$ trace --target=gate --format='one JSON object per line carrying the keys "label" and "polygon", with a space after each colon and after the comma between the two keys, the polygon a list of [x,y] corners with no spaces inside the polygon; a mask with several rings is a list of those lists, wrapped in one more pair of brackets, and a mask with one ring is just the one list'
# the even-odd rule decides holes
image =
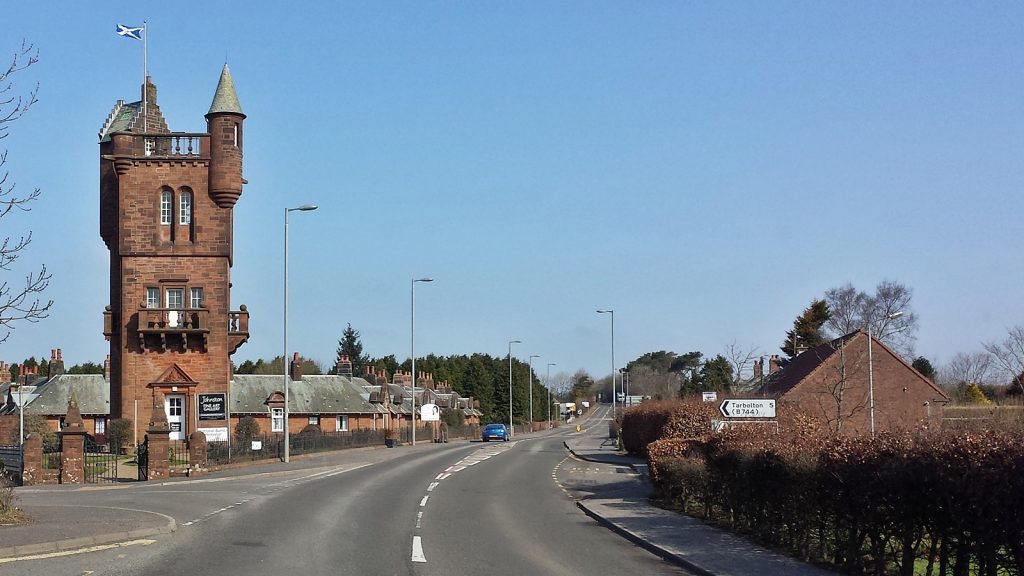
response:
{"label": "gate", "polygon": [[97,444],[91,436],[86,436],[84,445],[85,467],[85,483],[113,483],[118,481],[118,455],[111,452],[106,445]]}
{"label": "gate", "polygon": [[148,437],[146,437],[141,444],[139,444],[136,450],[136,459],[138,474],[137,480],[144,481],[148,480],[148,465],[149,461],[148,442]]}
{"label": "gate", "polygon": [[21,482],[24,462],[22,448],[19,444],[9,446],[0,446],[0,472],[1,474],[20,486]]}

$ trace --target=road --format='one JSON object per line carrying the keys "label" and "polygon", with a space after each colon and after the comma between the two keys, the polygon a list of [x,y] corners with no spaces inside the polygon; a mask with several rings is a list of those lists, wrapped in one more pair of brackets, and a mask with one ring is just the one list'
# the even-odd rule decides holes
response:
{"label": "road", "polygon": [[[118,489],[46,494],[51,505],[82,505],[84,499],[99,512],[114,507],[164,514],[177,521],[178,531],[109,549],[0,564],[0,573],[36,576],[99,574],[142,575],[216,574],[221,576],[262,574],[345,575],[522,575],[681,574],[685,573],[598,525],[574,506],[574,499],[596,489],[613,489],[616,482],[638,482],[629,469],[580,462],[570,458],[562,443],[571,428],[517,438],[508,443],[459,443],[392,450],[352,450],[330,465],[263,474],[160,484],[140,484]],[[607,431],[595,416],[593,434]]]}

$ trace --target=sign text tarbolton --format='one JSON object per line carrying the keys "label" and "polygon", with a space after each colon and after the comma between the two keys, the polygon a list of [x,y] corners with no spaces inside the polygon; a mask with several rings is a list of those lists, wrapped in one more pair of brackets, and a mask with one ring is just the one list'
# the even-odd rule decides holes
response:
{"label": "sign text tarbolton", "polygon": [[776,417],[775,399],[728,399],[723,401],[720,406],[720,410],[723,415],[730,418],[741,417],[768,418],[772,418]]}

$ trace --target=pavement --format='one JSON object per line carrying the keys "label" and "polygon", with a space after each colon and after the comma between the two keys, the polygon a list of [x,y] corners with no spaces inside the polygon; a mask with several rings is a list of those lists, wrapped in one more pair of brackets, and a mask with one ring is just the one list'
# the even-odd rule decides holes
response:
{"label": "pavement", "polygon": [[766,549],[740,537],[708,525],[697,519],[654,506],[649,499],[652,489],[645,460],[628,455],[605,437],[579,432],[565,441],[565,446],[577,459],[623,467],[630,467],[643,476],[643,482],[616,482],[612,491],[595,490],[591,496],[577,500],[577,506],[596,521],[664,559],[700,576],[754,576],[767,574],[793,576],[834,576],[834,573]]}
{"label": "pavement", "polygon": [[[699,520],[653,506],[649,500],[651,489],[644,460],[630,456],[600,435],[586,430],[571,435],[565,442],[566,448],[579,460],[631,468],[642,475],[642,481],[624,482],[609,475],[605,487],[587,491],[589,495],[577,500],[577,506],[592,518],[640,546],[689,571],[702,576],[749,576],[769,574],[784,574],[788,576],[825,576],[833,573],[770,551],[734,535],[707,525]],[[92,507],[86,505],[66,506],[34,505],[25,509],[32,522],[14,525],[0,525],[0,563],[9,558],[115,544],[174,532],[178,528],[173,517],[141,510]],[[219,472],[209,476],[254,474],[322,466],[330,456],[294,459],[288,464],[275,462]],[[63,492],[117,489],[126,485],[100,486],[37,486],[30,489]]]}

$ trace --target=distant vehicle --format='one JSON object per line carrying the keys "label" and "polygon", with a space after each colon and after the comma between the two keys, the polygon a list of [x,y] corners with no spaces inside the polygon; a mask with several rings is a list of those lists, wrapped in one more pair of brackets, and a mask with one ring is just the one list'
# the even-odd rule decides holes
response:
{"label": "distant vehicle", "polygon": [[484,427],[482,434],[482,439],[485,443],[490,440],[496,440],[509,441],[510,439],[509,433],[506,425],[495,423],[493,424],[489,424]]}

